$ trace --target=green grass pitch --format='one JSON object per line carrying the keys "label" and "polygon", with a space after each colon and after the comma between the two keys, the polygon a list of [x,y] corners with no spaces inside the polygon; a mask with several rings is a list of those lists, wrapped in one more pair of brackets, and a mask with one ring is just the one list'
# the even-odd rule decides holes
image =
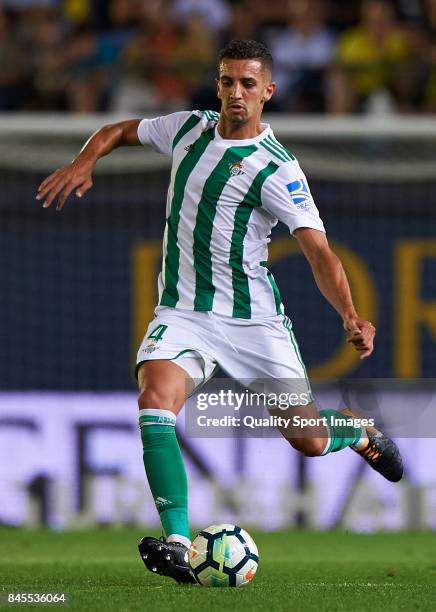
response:
{"label": "green grass pitch", "polygon": [[[42,530],[34,531],[0,527],[0,591],[4,592],[66,592],[69,596],[68,605],[35,606],[27,605],[18,607],[28,610],[64,609],[70,611],[191,611],[251,610],[265,612],[288,611],[307,612],[316,611],[379,612],[405,610],[436,611],[436,533],[417,533],[360,535],[338,532],[307,532],[289,531],[271,534],[252,532],[260,552],[260,567],[252,584],[238,589],[208,589],[196,585],[180,586],[171,580],[153,575],[145,570],[137,552],[136,544],[143,533],[135,529],[106,529],[59,533]],[[0,609],[15,609],[19,606],[2,603]]]}

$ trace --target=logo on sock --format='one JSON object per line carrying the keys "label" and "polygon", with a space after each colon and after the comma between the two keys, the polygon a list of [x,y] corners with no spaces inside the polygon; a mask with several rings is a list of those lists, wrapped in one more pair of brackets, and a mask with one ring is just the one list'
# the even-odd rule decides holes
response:
{"label": "logo on sock", "polygon": [[162,497],[158,496],[155,500],[155,503],[158,508],[168,505],[171,505],[172,502]]}

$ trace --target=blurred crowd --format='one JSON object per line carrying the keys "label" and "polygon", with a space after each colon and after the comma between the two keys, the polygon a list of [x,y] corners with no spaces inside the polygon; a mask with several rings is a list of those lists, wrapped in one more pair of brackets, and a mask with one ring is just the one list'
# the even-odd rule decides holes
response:
{"label": "blurred crowd", "polygon": [[267,109],[271,112],[327,113],[338,115],[353,113],[431,113],[436,111],[436,0],[4,0],[0,0],[0,111],[69,111],[79,113],[101,111],[143,113],[191,108],[219,108],[215,92],[216,52],[232,38],[261,40],[270,47],[275,63],[275,80],[279,86]]}

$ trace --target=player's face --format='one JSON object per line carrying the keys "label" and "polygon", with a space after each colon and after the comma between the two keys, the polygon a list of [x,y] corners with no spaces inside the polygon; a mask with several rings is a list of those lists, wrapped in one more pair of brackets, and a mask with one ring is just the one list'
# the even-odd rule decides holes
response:
{"label": "player's face", "polygon": [[221,113],[229,123],[244,125],[251,120],[258,121],[262,112],[264,103],[270,99],[275,89],[275,84],[271,82],[271,75],[269,70],[263,66],[261,62],[255,59],[240,60],[236,59],[225,59],[220,63],[219,76],[217,83],[217,94],[222,103]]}

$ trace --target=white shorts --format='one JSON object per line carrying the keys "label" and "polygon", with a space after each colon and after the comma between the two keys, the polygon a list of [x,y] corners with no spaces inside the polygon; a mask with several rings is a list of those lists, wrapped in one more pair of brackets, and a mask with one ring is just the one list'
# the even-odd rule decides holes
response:
{"label": "white shorts", "polygon": [[305,368],[292,329],[291,321],[284,315],[269,316],[263,319],[240,319],[209,312],[202,312],[159,306],[155,312],[155,317],[149,325],[137,355],[136,371],[143,362],[150,360],[172,360],[187,372],[194,381],[197,389],[215,374],[219,367],[232,378],[253,389],[257,383],[264,385],[266,380],[273,381],[272,392],[293,392],[306,393],[312,398]]}

